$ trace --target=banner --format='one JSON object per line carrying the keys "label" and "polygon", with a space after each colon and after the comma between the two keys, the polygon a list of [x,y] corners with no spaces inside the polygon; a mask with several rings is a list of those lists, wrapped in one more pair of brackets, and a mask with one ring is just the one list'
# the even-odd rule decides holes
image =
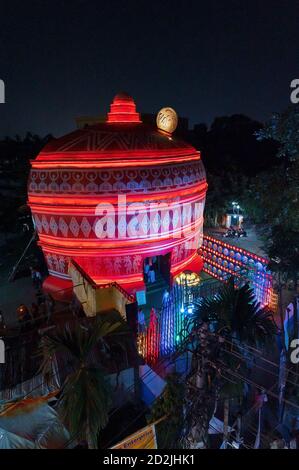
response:
{"label": "banner", "polygon": [[125,439],[110,449],[157,449],[156,434],[155,428],[155,424],[152,424],[144,428],[129,436]]}

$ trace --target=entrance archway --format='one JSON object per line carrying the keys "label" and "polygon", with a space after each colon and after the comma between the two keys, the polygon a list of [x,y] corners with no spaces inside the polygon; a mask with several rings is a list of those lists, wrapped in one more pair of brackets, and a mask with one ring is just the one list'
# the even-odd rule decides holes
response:
{"label": "entrance archway", "polygon": [[164,255],[153,256],[145,258],[143,268],[144,282],[147,287],[152,284],[162,283],[165,285],[171,286],[170,285],[171,276],[170,273],[171,253],[168,253]]}

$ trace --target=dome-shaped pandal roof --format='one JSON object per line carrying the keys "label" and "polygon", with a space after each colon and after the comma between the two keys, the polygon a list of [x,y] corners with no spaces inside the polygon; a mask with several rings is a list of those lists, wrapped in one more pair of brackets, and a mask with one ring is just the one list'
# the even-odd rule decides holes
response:
{"label": "dome-shaped pandal roof", "polygon": [[[155,127],[144,124],[136,110],[134,100],[126,94],[120,93],[114,98],[106,122],[75,131],[48,143],[32,163],[28,187],[28,203],[31,209],[40,244],[46,259],[49,275],[43,286],[54,298],[66,300],[73,286],[70,276],[70,260],[97,285],[103,287],[116,282],[130,294],[144,289],[144,260],[150,257],[168,254],[169,274],[174,277],[186,269],[197,271],[201,269],[202,262],[197,253],[202,231],[204,199],[207,187],[204,168],[198,151],[189,144],[172,135],[164,133]],[[134,214],[128,207],[139,212],[137,228]],[[108,203],[107,218],[101,211],[106,211]]]}
{"label": "dome-shaped pandal roof", "polygon": [[107,122],[76,130],[59,138],[51,140],[43,149],[35,160],[36,162],[63,161],[67,162],[74,161],[101,160],[113,161],[127,160],[138,157],[146,158],[158,157],[179,156],[198,153],[191,145],[174,136],[165,135],[156,128],[143,124],[137,111],[134,100],[127,94],[123,92],[116,95],[113,100],[110,111],[107,116]]}
{"label": "dome-shaped pandal roof", "polygon": [[56,153],[74,153],[85,152],[89,153],[94,152],[101,154],[107,152],[120,151],[124,152],[132,150],[142,150],[146,151],[186,148],[194,148],[189,144],[176,137],[169,137],[146,125],[137,126],[132,124],[130,127],[115,124],[112,126],[106,123],[104,123],[77,130],[59,138],[51,140],[44,148],[41,152],[39,156],[44,156]]}

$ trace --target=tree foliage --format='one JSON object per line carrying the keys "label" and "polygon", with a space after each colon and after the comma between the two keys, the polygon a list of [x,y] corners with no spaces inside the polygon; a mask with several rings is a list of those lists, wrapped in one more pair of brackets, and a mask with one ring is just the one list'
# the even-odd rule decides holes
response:
{"label": "tree foliage", "polygon": [[52,369],[53,359],[61,356],[66,360],[68,371],[61,388],[57,409],[64,423],[74,438],[87,439],[89,447],[96,448],[99,431],[105,427],[108,421],[108,413],[111,402],[111,390],[107,378],[107,374],[103,365],[94,354],[95,347],[100,349],[103,358],[110,350],[107,340],[112,338],[121,344],[127,328],[120,322],[112,322],[103,320],[99,315],[92,325],[92,329],[78,323],[71,327],[68,323],[60,330],[43,338],[40,352],[43,356],[43,362],[41,368],[46,378]]}
{"label": "tree foliage", "polygon": [[183,424],[183,400],[185,387],[178,374],[171,374],[166,377],[166,385],[162,394],[155,402],[152,408],[150,416],[148,418],[148,422],[151,423],[156,421],[161,418],[166,417],[166,419],[159,423],[157,427],[158,447],[163,449],[168,448],[174,448],[175,445]]}
{"label": "tree foliage", "polygon": [[229,338],[233,341],[240,344],[258,345],[263,346],[269,344],[277,331],[272,312],[266,307],[261,307],[255,300],[253,289],[247,284],[237,289],[234,286],[234,279],[230,278],[229,282],[223,285],[219,293],[214,298],[206,298],[199,302],[197,308],[197,314],[200,320],[208,322],[214,322],[217,326],[216,331],[220,331],[224,336]]}
{"label": "tree foliage", "polygon": [[299,229],[299,200],[298,196],[299,182],[299,106],[294,105],[281,114],[275,114],[266,126],[256,133],[258,140],[272,139],[278,142],[279,146],[277,154],[277,165],[271,170],[261,174],[251,182],[243,201],[246,210],[255,222],[261,226],[261,231],[264,241],[264,248],[271,261],[269,268],[278,273],[284,277],[294,279],[296,284],[299,270],[298,255]]}
{"label": "tree foliage", "polygon": [[299,105],[292,105],[287,110],[282,113],[274,113],[272,117],[265,127],[256,132],[258,140],[273,140],[279,142],[279,147],[277,155],[280,158],[285,158],[291,161],[296,161],[299,157]]}
{"label": "tree foliage", "polygon": [[234,288],[234,281],[232,277],[228,283],[223,285],[218,295],[212,298],[199,298],[196,303],[194,323],[192,336],[193,370],[187,381],[187,397],[186,416],[189,424],[187,436],[183,437],[184,445],[199,445],[208,446],[208,433],[209,423],[219,398],[229,399],[236,398],[241,402],[244,396],[244,379],[250,369],[251,354],[243,346],[250,345],[264,347],[273,345],[274,336],[278,331],[271,312],[266,308],[261,308],[255,300],[253,291],[247,284],[240,288]]}

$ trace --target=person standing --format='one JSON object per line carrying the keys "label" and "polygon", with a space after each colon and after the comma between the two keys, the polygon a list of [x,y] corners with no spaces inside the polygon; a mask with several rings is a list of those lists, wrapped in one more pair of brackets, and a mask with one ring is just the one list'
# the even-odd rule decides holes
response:
{"label": "person standing", "polygon": [[164,307],[168,304],[170,297],[170,295],[168,289],[166,288],[163,294],[162,301],[162,306]]}
{"label": "person standing", "polygon": [[156,281],[156,277],[155,272],[153,265],[150,267],[149,274],[150,283],[154,283]]}
{"label": "person standing", "polygon": [[150,282],[149,275],[150,267],[148,262],[145,262],[144,271],[145,278],[145,282]]}
{"label": "person standing", "polygon": [[37,288],[38,289],[40,289],[42,286],[42,276],[40,272],[41,271],[36,270],[35,273],[35,277]]}
{"label": "person standing", "polygon": [[142,308],[139,308],[138,311],[138,327],[139,333],[144,333],[146,328],[144,312],[143,312]]}
{"label": "person standing", "polygon": [[156,326],[158,322],[158,318],[157,316],[156,309],[153,307],[152,306],[150,313],[150,325],[152,325]]}
{"label": "person standing", "polygon": [[35,287],[33,288],[37,288],[36,279],[36,271],[31,265],[30,267],[31,277],[33,286]]}

